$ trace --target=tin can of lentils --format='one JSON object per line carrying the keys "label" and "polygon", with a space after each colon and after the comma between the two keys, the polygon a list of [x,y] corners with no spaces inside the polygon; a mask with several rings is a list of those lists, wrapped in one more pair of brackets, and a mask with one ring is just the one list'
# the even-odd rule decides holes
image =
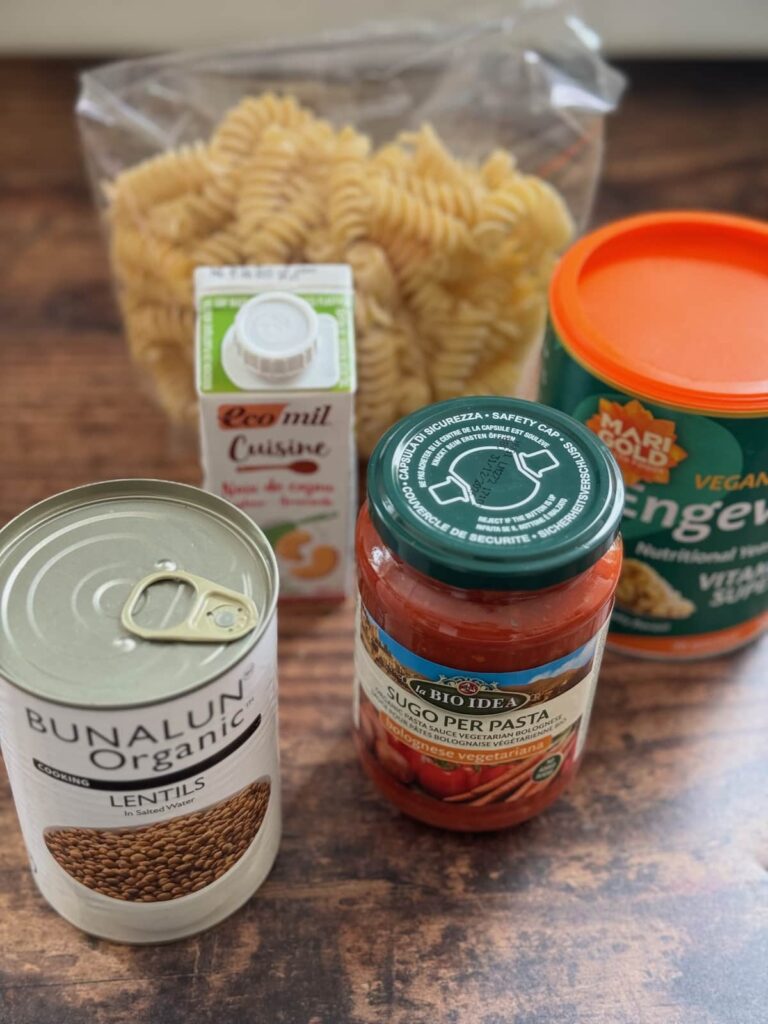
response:
{"label": "tin can of lentils", "polygon": [[277,568],[267,540],[251,519],[220,498],[186,485],[147,480],[124,480],[91,485],[59,494],[24,512],[0,531],[0,739],[32,871],[43,897],[67,920],[89,933],[117,941],[147,943],[174,940],[212,926],[245,902],[265,879],[278,851],[281,819],[277,736],[276,639]]}
{"label": "tin can of lentils", "polygon": [[545,346],[540,399],[584,422],[610,447],[622,470],[627,488],[623,527],[625,557],[608,644],[623,651],[647,657],[688,658],[720,654],[756,638],[768,621],[768,225],[742,218],[695,212],[674,212],[629,218],[589,234],[565,254],[553,278],[550,295],[551,319]]}

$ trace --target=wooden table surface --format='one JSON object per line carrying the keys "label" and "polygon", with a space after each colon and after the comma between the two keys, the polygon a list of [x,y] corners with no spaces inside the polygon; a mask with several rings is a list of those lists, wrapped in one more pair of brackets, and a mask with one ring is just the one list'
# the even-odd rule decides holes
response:
{"label": "wooden table surface", "polygon": [[[731,657],[684,665],[606,659],[584,768],[572,790],[544,816],[509,833],[474,837],[441,833],[401,817],[378,798],[357,767],[350,738],[352,612],[349,606],[326,613],[281,612],[281,705],[286,829],[278,864],[257,897],[231,919],[194,939],[155,949],[121,947],[81,935],[51,911],[38,894],[28,871],[7,783],[0,792],[0,1020],[5,1024],[70,1024],[131,1021],[150,1024],[753,1024],[768,1020],[768,685],[768,645],[764,642]],[[110,292],[104,249],[84,179],[72,114],[76,65],[68,62],[0,61],[0,521],[57,490],[98,478],[147,475],[197,482],[196,454],[169,433],[154,406],[135,389]],[[767,216],[764,71],[753,65],[669,65],[632,65],[630,93],[610,125],[606,172],[597,212],[599,220],[653,207],[700,206]]]}

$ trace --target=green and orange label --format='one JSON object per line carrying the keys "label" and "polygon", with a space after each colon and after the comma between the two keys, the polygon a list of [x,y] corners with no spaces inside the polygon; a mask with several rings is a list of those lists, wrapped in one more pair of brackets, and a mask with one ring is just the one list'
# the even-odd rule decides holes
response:
{"label": "green and orange label", "polygon": [[586,425],[609,447],[620,466],[626,484],[631,485],[640,482],[667,484],[670,479],[670,472],[687,457],[687,452],[678,444],[675,422],[671,419],[655,417],[653,413],[635,398],[623,403],[600,397],[597,412],[586,421]]}
{"label": "green and orange label", "polygon": [[709,655],[740,645],[759,633],[768,619],[768,431],[764,416],[725,417],[685,412],[627,394],[590,373],[572,355],[551,325],[545,344],[540,400],[580,419],[609,447],[619,464],[627,488],[622,532],[626,556],[610,633],[611,644],[641,653],[683,656]]}

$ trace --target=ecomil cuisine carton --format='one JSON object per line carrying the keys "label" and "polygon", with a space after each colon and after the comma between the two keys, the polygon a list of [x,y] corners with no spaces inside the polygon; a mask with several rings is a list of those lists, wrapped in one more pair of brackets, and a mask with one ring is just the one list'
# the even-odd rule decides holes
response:
{"label": "ecomil cuisine carton", "polygon": [[355,354],[352,274],[345,264],[199,268],[196,273],[197,338],[196,343],[204,486],[247,512],[266,533],[278,556],[282,598],[342,598],[349,590],[352,562],[351,537],[355,506],[354,439]]}

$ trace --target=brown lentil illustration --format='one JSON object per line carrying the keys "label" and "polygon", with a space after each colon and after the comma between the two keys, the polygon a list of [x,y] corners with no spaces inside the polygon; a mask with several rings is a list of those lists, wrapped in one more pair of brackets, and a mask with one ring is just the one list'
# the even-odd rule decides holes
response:
{"label": "brown lentil illustration", "polygon": [[242,857],[258,832],[266,813],[270,795],[270,781],[262,778],[231,797],[203,810],[146,826],[126,829],[101,829],[69,827],[47,830],[45,840],[49,851],[62,868],[77,881],[103,895],[122,900],[147,903],[172,900],[201,890],[222,876]]}

